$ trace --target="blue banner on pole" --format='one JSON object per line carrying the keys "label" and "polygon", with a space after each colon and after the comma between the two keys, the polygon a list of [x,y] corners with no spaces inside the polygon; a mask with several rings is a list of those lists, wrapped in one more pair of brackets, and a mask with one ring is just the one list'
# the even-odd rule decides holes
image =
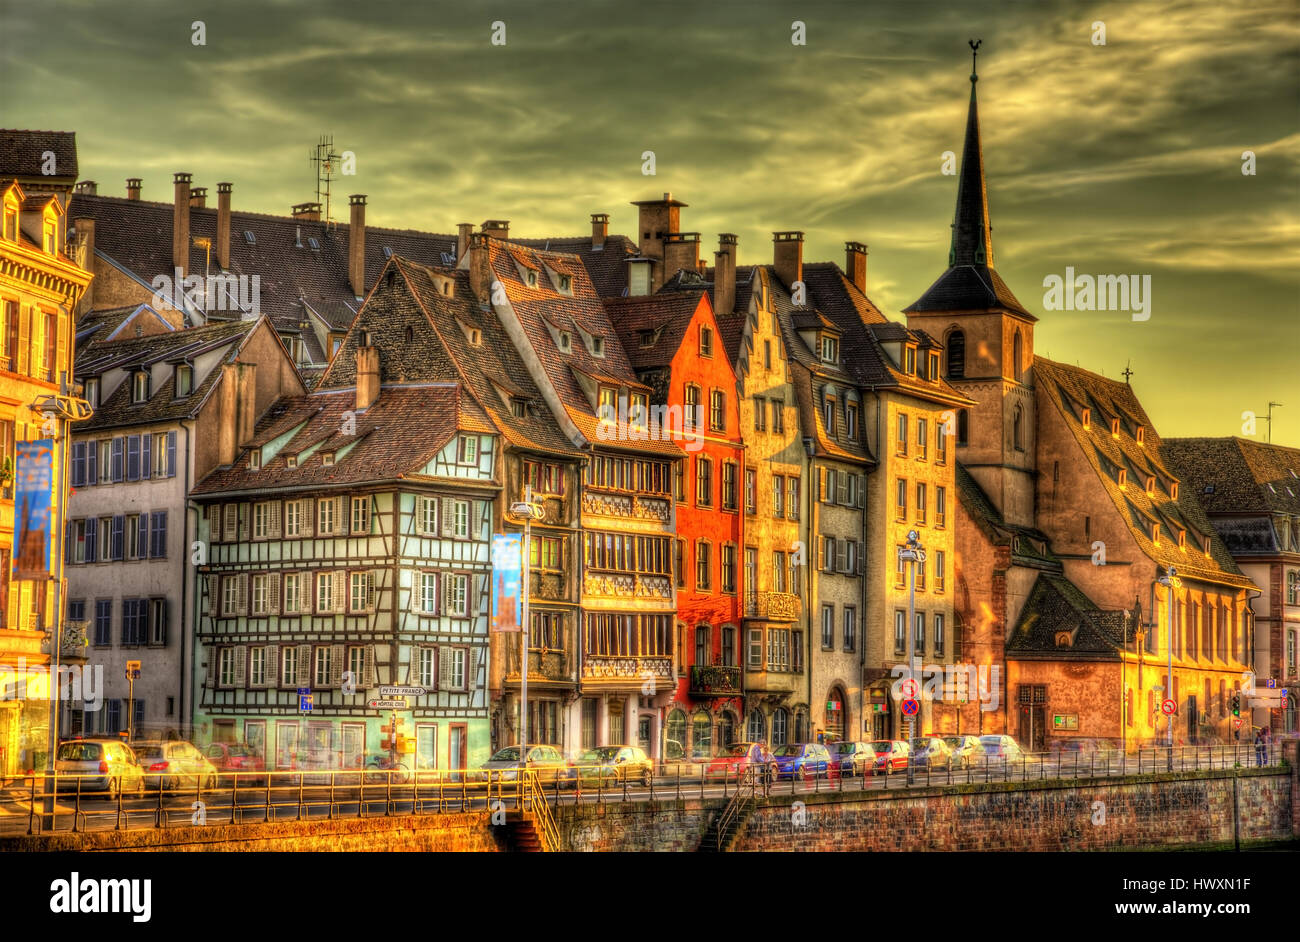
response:
{"label": "blue banner on pole", "polygon": [[522,539],[518,534],[495,534],[492,541],[492,555],[494,588],[492,604],[492,631],[520,631]]}
{"label": "blue banner on pole", "polygon": [[14,543],[13,547],[14,579],[41,579],[49,577],[51,539],[54,442],[51,438],[17,443],[17,459],[15,473]]}

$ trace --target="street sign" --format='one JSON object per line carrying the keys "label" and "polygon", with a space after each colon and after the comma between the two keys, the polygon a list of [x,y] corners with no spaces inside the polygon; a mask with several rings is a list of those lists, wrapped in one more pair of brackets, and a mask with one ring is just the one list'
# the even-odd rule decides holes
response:
{"label": "street sign", "polygon": [[902,681],[900,685],[900,692],[905,699],[916,699],[919,689],[918,682],[914,679],[909,678]]}
{"label": "street sign", "polygon": [[903,714],[907,716],[914,716],[918,713],[919,707],[919,702],[915,699],[909,698],[902,701],[901,709]]}
{"label": "street sign", "polygon": [[313,697],[310,693],[306,695],[300,696],[300,712],[311,712],[313,709]]}
{"label": "street sign", "polygon": [[428,692],[425,687],[417,686],[379,686],[377,690],[379,698],[408,697],[423,696]]}
{"label": "street sign", "polygon": [[126,662],[125,675],[125,679],[130,680],[138,680],[141,675],[141,661],[137,660],[130,660]]}
{"label": "street sign", "polygon": [[1236,717],[1233,721],[1234,728],[1240,729],[1242,725],[1242,721],[1240,717]]}
{"label": "street sign", "polygon": [[410,709],[405,699],[380,699],[376,698],[367,700],[368,708],[380,710]]}
{"label": "street sign", "polygon": [[309,687],[300,687],[296,689],[299,697],[307,697],[311,695],[311,691]]}
{"label": "street sign", "polygon": [[1161,710],[1165,715],[1170,716],[1176,713],[1176,704],[1174,700],[1166,698],[1161,704]]}

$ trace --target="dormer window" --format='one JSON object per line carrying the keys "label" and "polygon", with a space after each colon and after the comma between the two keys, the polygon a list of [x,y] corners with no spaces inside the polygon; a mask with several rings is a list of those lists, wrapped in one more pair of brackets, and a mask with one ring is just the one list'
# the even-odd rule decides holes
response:
{"label": "dormer window", "polygon": [[1111,433],[1112,437],[1118,439],[1120,432],[1120,420],[1117,418],[1111,420]]}
{"label": "dormer window", "polygon": [[927,379],[932,382],[939,378],[939,368],[940,358],[938,352],[931,352],[928,356],[929,369]]}
{"label": "dormer window", "polygon": [[566,353],[571,351],[571,336],[569,332],[565,331],[560,331],[558,335],[558,346],[560,351]]}
{"label": "dormer window", "polygon": [[658,332],[654,330],[643,330],[639,332],[639,346],[642,348],[648,348],[654,346]]}
{"label": "dormer window", "polygon": [[1186,552],[1187,547],[1186,544],[1186,531],[1180,529],[1178,532],[1178,545],[1181,551]]}
{"label": "dormer window", "polygon": [[858,404],[854,402],[846,402],[845,406],[846,412],[846,435],[851,440],[856,440],[858,435]]}
{"label": "dormer window", "polygon": [[331,451],[329,452],[321,452],[322,465],[327,467],[335,465],[335,453]]}
{"label": "dormer window", "polygon": [[249,456],[249,470],[259,470],[261,467],[261,453],[260,449],[251,449]]}
{"label": "dormer window", "polygon": [[1203,543],[1204,554],[1207,558],[1211,556],[1211,540],[1209,537],[1205,537]]}
{"label": "dormer window", "polygon": [[293,469],[298,467],[298,455],[291,455],[286,457],[286,464],[288,468]]}
{"label": "dormer window", "polygon": [[1146,478],[1145,490],[1147,497],[1155,497],[1156,479],[1153,475]]}
{"label": "dormer window", "polygon": [[529,268],[526,272],[526,282],[528,286],[535,288],[537,285],[537,271]]}
{"label": "dormer window", "polygon": [[252,245],[256,244],[256,238],[254,234],[251,230],[244,230],[244,237],[247,244]]}
{"label": "dormer window", "polygon": [[97,408],[99,404],[100,380],[98,377],[92,377],[85,380],[83,394],[84,398],[92,408]]}
{"label": "dormer window", "polygon": [[838,339],[831,336],[823,336],[821,340],[821,360],[826,363],[833,364],[838,363]]}
{"label": "dormer window", "polygon": [[593,357],[603,358],[605,354],[603,337],[593,336],[590,341],[590,351]]}
{"label": "dormer window", "polygon": [[512,416],[518,418],[526,418],[528,415],[528,404],[526,399],[520,398],[512,398],[510,402]]}
{"label": "dormer window", "polygon": [[320,251],[320,244],[317,238],[313,237],[309,237],[308,242],[311,249],[315,251]]}
{"label": "dormer window", "polygon": [[3,234],[5,239],[9,241],[17,241],[18,218],[19,214],[16,208],[6,205],[4,212],[4,217]]}
{"label": "dormer window", "polygon": [[1135,435],[1135,439],[1138,445],[1144,445],[1145,441],[1145,427],[1141,425],[1136,427]]}
{"label": "dormer window", "polygon": [[597,414],[601,422],[615,423],[617,419],[617,412],[618,392],[615,388],[603,386],[599,388]]}
{"label": "dormer window", "polygon": [[561,274],[559,277],[559,290],[564,293],[572,293],[572,276],[565,274]]}
{"label": "dormer window", "polygon": [[477,464],[478,458],[478,446],[479,444],[477,436],[471,435],[460,435],[458,442],[458,463],[463,464],[472,465]]}
{"label": "dormer window", "polygon": [[1081,419],[1082,426],[1085,430],[1089,430],[1091,426],[1091,409],[1086,407],[1082,410]]}
{"label": "dormer window", "polygon": [[384,258],[388,259],[392,257],[393,253],[391,246],[384,245],[382,248]]}
{"label": "dormer window", "polygon": [[1151,537],[1153,544],[1160,545],[1161,529],[1161,525],[1157,522],[1151,524]]}
{"label": "dormer window", "polygon": [[193,366],[186,364],[181,364],[176,367],[175,372],[175,392],[177,398],[188,396],[193,392]]}
{"label": "dormer window", "polygon": [[468,337],[469,345],[473,347],[477,347],[481,346],[482,339],[480,329],[473,328],[468,331]]}
{"label": "dormer window", "polygon": [[701,326],[699,330],[699,353],[701,357],[711,358],[713,347],[713,332],[708,326]]}
{"label": "dormer window", "polygon": [[837,401],[833,396],[829,396],[824,400],[823,407],[823,418],[827,436],[835,437],[835,420]]}
{"label": "dormer window", "polygon": [[1170,498],[1175,501],[1178,500],[1179,492],[1179,486],[1178,482],[1174,481],[1170,485]]}
{"label": "dormer window", "polygon": [[643,430],[648,428],[648,397],[644,394],[635,393],[630,395],[629,424],[634,427]]}
{"label": "dormer window", "polygon": [[132,403],[135,404],[146,402],[150,394],[150,376],[148,372],[142,371],[137,371],[133,374],[132,381]]}
{"label": "dormer window", "polygon": [[915,375],[916,371],[916,347],[912,345],[907,345],[905,349],[904,363],[905,365],[905,372],[909,375]]}
{"label": "dormer window", "polygon": [[1121,489],[1125,489],[1127,485],[1127,473],[1126,469],[1121,468],[1118,470],[1117,477],[1118,485]]}
{"label": "dormer window", "polygon": [[57,254],[56,238],[57,226],[52,220],[46,220],[43,225],[43,244],[45,252],[52,255]]}

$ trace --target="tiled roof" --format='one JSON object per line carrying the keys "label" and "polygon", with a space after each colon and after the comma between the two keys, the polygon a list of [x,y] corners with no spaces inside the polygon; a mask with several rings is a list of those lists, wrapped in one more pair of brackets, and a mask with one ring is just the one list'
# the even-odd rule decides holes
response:
{"label": "tiled roof", "polygon": [[545,239],[511,239],[519,244],[549,252],[558,252],[579,256],[594,288],[601,297],[618,297],[625,294],[627,285],[627,259],[637,255],[637,244],[626,236],[609,235],[601,249],[594,249],[590,237],[568,237]]}
{"label": "tiled roof", "polygon": [[[1178,478],[1163,464],[1161,441],[1131,387],[1126,383],[1108,379],[1083,369],[1035,357],[1033,373],[1041,408],[1055,407],[1116,507],[1142,552],[1162,567],[1175,566],[1181,575],[1236,586],[1250,586],[1250,580],[1243,576],[1192,492],[1180,486],[1178,500],[1170,498],[1170,483]],[[1162,540],[1156,545],[1144,520],[1162,522]],[[1175,528],[1187,529],[1187,550],[1178,547]],[[1153,496],[1148,496],[1144,485],[1147,475],[1158,479]],[[1119,469],[1127,470],[1127,483],[1122,490],[1118,482]],[[1111,419],[1120,420],[1119,436],[1111,435]],[[1211,537],[1211,553],[1208,558],[1203,551],[1203,539]],[[1082,411],[1090,409],[1089,429],[1082,426]],[[1143,425],[1144,443],[1136,443],[1136,428]]]}
{"label": "tiled roof", "polygon": [[[1035,582],[1014,629],[1005,644],[1008,657],[1037,654],[1063,659],[1118,658],[1122,648],[1133,640],[1138,620],[1136,608],[1132,613],[1101,610],[1080,590],[1062,575],[1042,572]],[[1063,631],[1068,634],[1069,644],[1058,645],[1058,638]]]}
{"label": "tiled roof", "polygon": [[984,266],[960,265],[948,268],[923,294],[916,302],[904,309],[904,313],[922,313],[932,311],[976,311],[1002,309],[1017,313],[1032,321],[1037,320],[1018,300],[995,269]]}
{"label": "tiled roof", "polygon": [[[691,292],[679,291],[627,298],[605,298],[604,304],[614,326],[618,332],[627,355],[634,368],[639,371],[670,366],[694,317],[704,295],[703,291]],[[646,331],[653,335],[653,341],[647,345],[641,338]]]}
{"label": "tiled roof", "polygon": [[1300,449],[1254,441],[1236,437],[1223,438],[1187,438],[1167,439],[1162,442],[1162,453],[1171,466],[1180,474],[1203,508],[1210,514],[1300,514]]}
{"label": "tiled roof", "polygon": [[0,129],[0,176],[31,177],[44,177],[45,152],[52,152],[55,156],[55,178],[77,178],[78,166],[75,132],[40,130]]}
{"label": "tiled roof", "polygon": [[1051,551],[1047,536],[1037,529],[1007,523],[988,497],[961,462],[956,465],[954,478],[959,502],[991,543],[1010,546],[1012,561],[1019,565],[1062,572],[1062,563]]}
{"label": "tiled roof", "polygon": [[[458,383],[432,386],[382,388],[379,397],[365,412],[355,415],[356,435],[344,435],[344,414],[354,409],[355,390],[332,390],[281,399],[258,422],[254,442],[264,443],[301,425],[297,433],[259,470],[250,470],[245,449],[232,466],[214,470],[193,489],[196,496],[233,492],[266,492],[364,484],[393,480],[424,467],[460,429],[483,429],[485,416],[464,394]],[[355,441],[350,451],[331,465],[323,464],[322,455]],[[293,468],[288,467],[287,458],[319,442],[321,447]]]}

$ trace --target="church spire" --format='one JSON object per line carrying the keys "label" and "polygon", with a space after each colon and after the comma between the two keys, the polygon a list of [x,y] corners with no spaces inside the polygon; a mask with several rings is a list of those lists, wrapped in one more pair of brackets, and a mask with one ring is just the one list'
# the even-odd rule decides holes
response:
{"label": "church spire", "polygon": [[986,186],[983,165],[976,92],[977,75],[976,58],[982,40],[969,40],[972,56],[971,93],[963,154],[960,172],[948,266],[966,265],[993,267],[993,261]]}

